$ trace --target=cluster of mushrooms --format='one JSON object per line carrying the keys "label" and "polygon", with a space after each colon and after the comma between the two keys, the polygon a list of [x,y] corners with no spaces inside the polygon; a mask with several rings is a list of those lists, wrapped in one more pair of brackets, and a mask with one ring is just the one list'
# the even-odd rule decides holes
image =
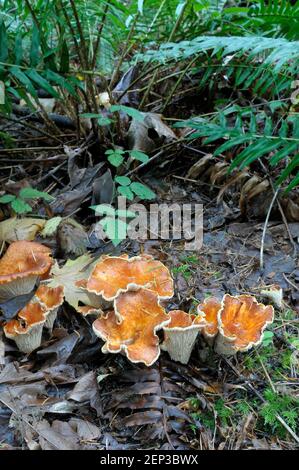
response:
{"label": "cluster of mushrooms", "polygon": [[[89,300],[89,304],[77,308],[79,313],[96,317],[92,325],[94,333],[105,342],[102,348],[102,353],[124,353],[132,363],[142,363],[149,367],[158,359],[161,349],[167,351],[171,358],[184,364],[188,362],[199,332],[218,354],[232,355],[239,351],[246,351],[262,341],[264,329],[274,320],[274,306],[258,303],[255,297],[248,295],[232,296],[226,293],[221,300],[211,296],[197,306],[197,315],[178,310],[166,311],[166,302],[174,296],[173,280],[169,271],[163,263],[146,254],[129,258],[126,253],[119,256],[102,256],[96,263],[90,273],[76,283],[77,287],[83,290]],[[43,328],[52,329],[59,306],[64,302],[64,286],[52,287],[47,286],[51,277],[51,269],[54,262],[50,249],[38,243],[25,241],[12,242],[0,262],[0,302],[29,292],[40,282],[34,296],[26,306],[18,312],[17,317],[4,325],[4,332],[7,337],[15,341],[19,349],[25,353],[30,353],[41,345]],[[164,330],[164,339],[161,345],[157,330]]]}

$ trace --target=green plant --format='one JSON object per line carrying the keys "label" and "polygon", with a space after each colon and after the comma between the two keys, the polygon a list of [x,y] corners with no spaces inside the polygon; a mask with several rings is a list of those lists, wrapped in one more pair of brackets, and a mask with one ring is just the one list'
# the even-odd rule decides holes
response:
{"label": "green plant", "polygon": [[221,423],[223,426],[227,426],[228,424],[228,419],[232,416],[233,412],[231,408],[228,407],[223,399],[218,399],[215,403],[214,407],[217,414],[221,421]]}
{"label": "green plant", "polygon": [[190,280],[190,278],[194,275],[196,267],[197,264],[198,266],[199,259],[198,261],[198,256],[194,255],[190,255],[186,256],[182,256],[180,259],[183,263],[181,265],[177,266],[172,269],[173,274],[176,275],[179,273],[183,276],[186,281]]}
{"label": "green plant", "polygon": [[9,194],[6,194],[0,197],[0,203],[5,204],[9,204],[16,214],[24,214],[32,211],[32,206],[26,201],[41,199],[47,202],[50,202],[54,200],[52,196],[45,192],[39,191],[33,188],[29,187],[24,187],[26,188],[21,189],[18,196],[13,195]]}
{"label": "green plant", "polygon": [[207,145],[221,140],[220,146],[216,144],[215,156],[223,155],[224,153],[233,149],[239,152],[233,159],[230,168],[230,172],[237,167],[243,169],[261,158],[267,157],[269,161],[269,165],[273,168],[285,161],[285,167],[281,172],[276,181],[276,185],[278,186],[285,182],[288,182],[287,190],[289,191],[299,183],[299,173],[297,169],[299,166],[299,120],[297,116],[288,116],[280,119],[277,125],[272,117],[261,111],[256,113],[249,109],[242,109],[234,107],[230,107],[224,111],[218,113],[210,121],[202,118],[188,120],[177,124],[177,126],[193,128],[195,132],[190,136],[190,139],[205,137],[204,142]]}
{"label": "green plant", "polygon": [[279,420],[277,420],[277,415],[280,415],[295,433],[298,427],[299,409],[299,400],[291,395],[280,395],[269,389],[264,391],[264,396],[266,403],[262,407],[260,411],[260,415],[267,430],[274,434],[274,433],[284,437],[286,432],[285,428],[281,424]]}
{"label": "green plant", "polygon": [[274,334],[272,331],[265,331],[263,335],[262,345],[265,347],[266,347],[273,344],[273,340]]}
{"label": "green plant", "polygon": [[95,211],[96,215],[104,216],[99,222],[108,238],[112,241],[113,245],[116,246],[122,241],[126,238],[128,226],[127,219],[134,218],[136,214],[134,212],[127,210],[117,210],[110,206],[102,204],[90,207]]}

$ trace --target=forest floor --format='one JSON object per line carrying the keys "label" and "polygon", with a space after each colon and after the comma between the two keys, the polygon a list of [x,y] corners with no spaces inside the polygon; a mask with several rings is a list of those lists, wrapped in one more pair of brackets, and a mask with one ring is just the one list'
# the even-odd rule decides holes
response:
{"label": "forest floor", "polygon": [[[125,240],[115,249],[110,242],[94,242],[91,236],[89,249],[97,254],[126,252],[133,255],[141,252],[151,254],[169,267],[175,280],[175,297],[168,303],[170,307],[191,310],[210,293],[220,298],[225,293],[249,293],[262,300],[261,289],[264,285],[278,284],[283,288],[284,296],[283,308],[275,310],[275,320],[259,347],[228,359],[218,356],[199,338],[188,366],[172,362],[165,351],[151,368],[132,364],[120,355],[102,355],[100,340],[92,333],[91,322],[66,304],[62,308],[51,336],[44,336],[41,348],[26,357],[0,331],[0,448],[92,449],[298,449],[298,361],[299,265],[295,250],[299,248],[299,223],[284,223],[279,213],[273,213],[268,224],[263,248],[264,266],[260,269],[260,252],[265,217],[254,217],[262,201],[255,199],[244,217],[238,204],[239,193],[233,188],[219,199],[220,186],[212,185],[204,178],[184,176],[196,157],[196,149],[186,146],[179,150],[177,159],[162,157],[149,171],[146,167],[139,176],[156,194],[158,203],[204,204],[204,236],[201,250],[185,251],[184,240],[149,240],[144,242]],[[39,137],[16,116],[17,122],[0,121],[1,129],[15,133],[18,143],[10,149],[0,149],[0,174],[2,187],[16,192],[22,187],[36,185],[58,197],[52,207],[37,202],[33,210],[39,217],[58,215],[75,217],[82,227],[68,227],[67,237],[74,241],[80,230],[89,228],[92,222],[89,207],[92,197],[90,188],[97,171],[93,172],[97,160],[90,157],[89,149],[81,154],[79,181],[70,189],[70,181],[78,176],[79,167],[70,165],[70,149],[76,148],[76,136],[70,133],[58,136],[58,144],[47,137]],[[70,257],[65,250],[66,242],[58,237],[45,240],[38,236],[34,239],[49,245],[61,263]],[[4,207],[0,217],[4,220],[11,216]]]}

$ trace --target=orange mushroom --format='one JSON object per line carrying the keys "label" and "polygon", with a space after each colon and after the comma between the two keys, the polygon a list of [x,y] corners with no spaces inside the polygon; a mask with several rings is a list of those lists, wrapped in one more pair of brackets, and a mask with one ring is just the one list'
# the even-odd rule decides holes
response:
{"label": "orange mushroom", "polygon": [[0,261],[0,297],[1,301],[5,301],[20,295],[28,293],[34,288],[36,282],[39,277],[47,275],[52,265],[53,261],[51,257],[51,250],[45,246],[36,242],[24,241],[16,241],[11,244]]}
{"label": "orange mushroom", "polygon": [[221,307],[221,301],[214,297],[208,297],[201,303],[197,307],[197,311],[199,316],[205,320],[206,324],[202,329],[202,333],[206,340],[209,345],[213,345],[214,340],[218,332],[218,319],[217,315]]}
{"label": "orange mushroom", "polygon": [[107,353],[118,353],[123,351],[131,362],[136,363],[142,362],[149,367],[156,361],[160,354],[159,339],[156,332],[170,322],[170,318],[161,305],[160,305],[157,293],[141,287],[138,291],[130,291],[121,294],[114,300],[114,311],[109,311],[106,315],[99,318],[93,323],[93,329],[96,335],[105,341],[102,352]]}
{"label": "orange mushroom", "polygon": [[60,286],[55,288],[51,288],[44,284],[41,284],[35,293],[35,296],[39,303],[43,306],[46,311],[46,316],[45,327],[52,331],[53,326],[56,318],[59,307],[63,303],[64,299],[64,287]]}
{"label": "orange mushroom", "polygon": [[206,322],[203,316],[192,315],[180,310],[174,310],[169,312],[171,319],[170,323],[166,326],[163,327],[164,333],[164,341],[160,349],[166,350],[169,354],[172,360],[180,362],[184,365],[188,363],[199,331],[206,326]]}
{"label": "orange mushroom", "polygon": [[103,314],[104,312],[99,308],[94,307],[89,305],[82,305],[84,306],[80,306],[76,309],[78,313],[81,313],[83,317],[92,316],[98,317],[98,316]]}
{"label": "orange mushroom", "polygon": [[80,288],[86,295],[88,304],[83,305],[76,308],[76,311],[82,314],[83,316],[94,315],[98,316],[102,313],[102,309],[106,310],[110,308],[111,310],[112,303],[106,301],[100,296],[96,294],[89,292],[86,288],[87,280],[83,279],[76,282],[76,286]]}
{"label": "orange mushroom", "polygon": [[130,290],[135,290],[142,287],[152,290],[157,293],[160,299],[168,299],[172,297],[174,292],[173,287],[173,280],[167,267],[160,262],[147,255],[136,256],[129,259],[126,254],[116,257],[105,256],[97,263],[88,280],[86,286],[88,291],[102,296],[105,300],[110,301],[114,300],[120,293]]}
{"label": "orange mushroom", "polygon": [[255,297],[248,295],[233,296],[226,294],[223,298],[221,308],[218,313],[218,317],[219,333],[215,342],[215,351],[220,354],[228,355],[232,355],[239,351],[247,351],[252,347],[261,343],[263,337],[263,333],[268,324],[272,323],[274,319],[274,311],[273,306],[266,306],[257,302]]}
{"label": "orange mushroom", "polygon": [[4,334],[10,339],[14,340],[19,350],[28,354],[40,346],[41,342],[43,326],[46,320],[45,309],[38,303],[34,302],[30,302],[20,311],[19,311],[17,319],[9,321],[4,327]]}

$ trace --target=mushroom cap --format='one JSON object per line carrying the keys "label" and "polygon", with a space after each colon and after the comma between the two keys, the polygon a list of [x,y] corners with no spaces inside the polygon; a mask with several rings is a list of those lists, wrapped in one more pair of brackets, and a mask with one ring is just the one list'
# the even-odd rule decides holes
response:
{"label": "mushroom cap", "polygon": [[114,304],[115,311],[109,311],[106,315],[99,318],[93,323],[93,329],[96,335],[106,342],[102,349],[103,352],[117,353],[123,351],[131,362],[136,363],[142,362],[149,367],[156,361],[160,354],[159,339],[155,332],[170,322],[170,318],[161,305],[157,293],[147,289],[142,288],[137,291],[130,291],[121,294],[115,299]]}
{"label": "mushroom cap", "polygon": [[89,315],[102,315],[103,313],[103,311],[99,308],[93,306],[87,305],[83,305],[85,306],[79,306],[76,310],[77,312],[81,314],[85,317]]}
{"label": "mushroom cap", "polygon": [[25,353],[30,353],[39,347],[41,343],[43,327],[46,321],[46,316],[44,308],[38,303],[30,302],[18,313],[18,319],[10,320],[4,327],[4,332],[7,337],[15,341],[19,350]]}
{"label": "mushroom cap", "polygon": [[218,331],[218,319],[217,315],[221,307],[221,301],[214,297],[208,297],[201,303],[197,307],[197,311],[199,316],[203,317],[206,323],[202,330],[204,335],[208,338],[213,338],[217,335]]}
{"label": "mushroom cap", "polygon": [[4,331],[6,336],[12,339],[19,335],[24,335],[28,333],[33,327],[37,325],[44,324],[46,319],[45,310],[39,303],[33,302],[29,302],[23,309],[19,311],[17,319],[12,320],[7,323],[4,327]]}
{"label": "mushroom cap", "polygon": [[219,332],[221,336],[231,343],[231,347],[233,351],[246,351],[252,347],[261,343],[263,337],[263,333],[267,325],[272,323],[274,319],[274,311],[273,306],[266,306],[258,302],[255,297],[248,295],[233,296],[225,294],[222,301],[222,306],[218,313]]}
{"label": "mushroom cap", "polygon": [[11,243],[3,257],[0,260],[0,285],[8,283],[14,280],[25,278],[29,276],[40,276],[46,274],[49,270],[53,262],[51,255],[51,250],[47,247],[39,243],[22,240],[24,241],[18,241]]}
{"label": "mushroom cap", "polygon": [[76,282],[76,286],[80,289],[85,292],[87,299],[84,305],[76,307],[76,311],[80,313],[84,316],[91,314],[99,313],[98,315],[102,313],[102,309],[107,310],[112,308],[112,303],[104,300],[101,296],[94,293],[90,292],[86,289],[87,281],[85,278]]}
{"label": "mushroom cap", "polygon": [[181,310],[173,310],[168,312],[171,319],[170,323],[163,329],[167,331],[171,329],[182,330],[197,328],[200,329],[206,326],[206,321],[204,317],[200,315],[195,315],[187,313]]}
{"label": "mushroom cap", "polygon": [[126,254],[116,257],[104,257],[97,263],[88,280],[86,286],[87,290],[102,296],[105,300],[110,301],[115,299],[121,292],[125,292],[129,290],[135,290],[142,287],[152,290],[158,294],[159,298],[164,299],[168,299],[172,297],[174,292],[173,280],[167,267],[160,262],[147,255],[136,256],[129,259]]}
{"label": "mushroom cap", "polygon": [[57,308],[63,303],[64,299],[64,287],[60,286],[53,288],[48,286],[44,284],[40,284],[40,285],[35,293],[35,296],[40,304],[45,307],[48,312]]}

